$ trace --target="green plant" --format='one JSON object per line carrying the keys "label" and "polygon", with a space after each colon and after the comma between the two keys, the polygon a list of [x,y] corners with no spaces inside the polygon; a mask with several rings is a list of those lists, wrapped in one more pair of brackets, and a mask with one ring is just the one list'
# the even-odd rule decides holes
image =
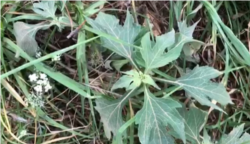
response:
{"label": "green plant", "polygon": [[[25,1],[1,2],[1,41],[1,86],[1,114],[2,138],[1,142],[17,143],[89,143],[138,144],[164,143],[172,144],[176,143],[197,144],[250,144],[249,125],[249,108],[250,104],[249,95],[250,91],[249,86],[250,73],[249,64],[249,54],[246,47],[248,35],[246,28],[249,21],[249,11],[250,3],[219,1],[203,2],[189,1],[141,2],[131,1],[133,17],[128,10],[124,15],[123,7],[129,7],[127,2],[113,2],[99,1],[95,2],[79,1],[74,2],[66,0],[52,1],[44,0],[40,1]],[[149,8],[145,13],[140,11],[141,4],[146,4],[142,8]],[[159,32],[155,33],[155,29],[158,25]],[[16,51],[16,56],[20,55],[20,58],[14,58]],[[95,15],[101,10],[106,11]],[[234,103],[233,106],[229,93]],[[114,15],[119,16],[120,21]]]}
{"label": "green plant", "polygon": [[[138,127],[138,135],[141,143],[145,144],[158,143],[174,143],[174,141],[166,127],[170,128],[175,132],[175,137],[180,138],[185,144],[187,140],[194,139],[194,137],[190,137],[190,129],[188,134],[183,133],[188,125],[178,111],[182,106],[179,102],[169,97],[165,98],[156,97],[151,91],[155,88],[160,89],[155,81],[176,85],[185,90],[189,96],[195,98],[200,104],[212,107],[218,110],[222,111],[224,110],[210,101],[215,100],[224,106],[228,104],[232,104],[230,97],[223,85],[218,83],[209,81],[223,74],[224,73],[211,67],[206,66],[196,67],[192,70],[188,72],[183,76],[175,80],[165,79],[153,76],[153,70],[164,66],[176,60],[181,54],[184,45],[188,43],[202,43],[192,38],[193,32],[197,23],[189,27],[187,26],[186,21],[178,23],[179,33],[177,33],[173,30],[160,36],[155,37],[150,37],[151,35],[148,31],[141,39],[140,45],[134,45],[134,40],[141,30],[141,26],[135,24],[130,13],[127,11],[126,19],[123,26],[119,24],[119,20],[111,15],[100,12],[95,20],[86,17],[88,23],[95,29],[100,31],[97,34],[107,33],[115,38],[115,40],[102,36],[101,41],[105,47],[128,59],[135,69],[125,72],[123,76],[113,85],[112,90],[120,88],[126,88],[127,93],[123,97],[111,101],[104,98],[98,99],[96,101],[96,109],[101,116],[107,138],[111,139],[111,131],[113,134],[117,143],[121,143],[122,141],[121,137],[117,138],[115,137],[120,134],[119,130],[125,123],[122,117],[122,110],[128,101],[134,91],[142,87],[144,94],[144,101],[142,109],[137,112],[134,120]],[[195,141],[200,141],[197,135],[200,129],[197,129]],[[123,133],[124,137],[127,133]],[[123,43],[118,42],[123,40]],[[202,117],[205,118],[204,114]],[[197,127],[198,125],[193,126]]]}

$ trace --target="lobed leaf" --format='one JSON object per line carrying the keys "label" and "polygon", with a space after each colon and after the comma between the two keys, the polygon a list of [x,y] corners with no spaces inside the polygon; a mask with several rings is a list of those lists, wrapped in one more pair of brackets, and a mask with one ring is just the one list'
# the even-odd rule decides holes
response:
{"label": "lobed leaf", "polygon": [[111,137],[111,131],[115,136],[118,132],[118,130],[124,123],[124,122],[122,118],[122,109],[127,102],[133,91],[133,90],[131,91],[123,97],[120,98],[116,100],[111,101],[104,98],[96,99],[96,106],[95,108],[99,113],[101,117],[101,121],[103,122],[105,134],[108,139],[112,138]]}
{"label": "lobed leaf", "polygon": [[[188,61],[195,62],[195,63],[199,62],[199,58],[198,57],[194,58],[194,57],[196,53],[204,43],[200,41],[196,40],[190,42],[188,42],[184,44],[183,49],[184,55],[186,60]],[[199,22],[200,21],[198,21],[191,26],[188,27],[186,21],[188,20],[185,20],[181,22],[178,22],[178,26],[180,34],[185,36],[191,39],[193,39],[193,36],[192,36],[195,29],[195,28]]]}
{"label": "lobed leaf", "polygon": [[[142,49],[140,50],[141,56],[144,61],[144,65],[140,58],[136,59],[139,64],[144,66],[146,69],[146,71],[164,66],[171,62],[175,60],[179,57],[184,46],[186,46],[184,52],[189,54],[190,53],[195,50],[191,48],[187,47],[187,44],[202,44],[201,42],[193,39],[192,35],[196,26],[198,22],[187,28],[186,21],[185,21],[177,23],[178,24],[180,32],[181,33],[175,34],[174,30],[171,31],[163,35],[159,36],[156,37],[156,41],[155,42],[150,40],[150,33],[145,34],[141,41]],[[167,53],[165,52],[166,48],[169,49]]]}
{"label": "lobed leaf", "polygon": [[179,109],[178,110],[181,116],[183,117],[185,125],[185,130],[186,138],[191,141],[198,143],[199,143],[200,140],[199,135],[200,131],[203,127],[205,122],[206,122],[205,118],[207,114],[207,112],[205,112],[199,109],[194,107],[190,107],[188,111],[184,106],[183,108]]}
{"label": "lobed leaf", "polygon": [[178,55],[177,58],[179,53],[178,54],[179,49],[173,49],[176,50],[168,53],[165,53],[165,49],[168,47],[172,46],[175,42],[175,34],[174,30],[171,31],[163,35],[159,36],[156,37],[156,40],[155,45],[150,39],[150,33],[145,34],[142,39],[141,42],[142,48],[140,51],[140,52],[145,63],[145,66],[147,70],[149,70],[155,68],[161,67],[165,65],[174,60],[174,55]]}
{"label": "lobed leaf", "polygon": [[126,91],[134,89],[140,86],[141,84],[140,74],[135,70],[131,70],[127,72],[124,73],[128,75],[124,75],[114,84],[113,85],[111,89],[112,91],[119,88],[126,88]]}
{"label": "lobed leaf", "polygon": [[181,107],[181,105],[177,102],[170,98],[164,99],[155,97],[145,86],[144,93],[144,101],[143,108],[135,115],[136,119],[135,120],[136,124],[139,124],[138,133],[139,138],[141,143],[144,144],[153,144],[151,143],[159,144],[163,144],[174,143],[174,141],[172,137],[168,134],[168,133],[166,128],[169,124],[181,138],[185,143],[185,133],[183,133],[184,129],[184,125],[183,121],[176,108]]}
{"label": "lobed leaf", "polygon": [[37,43],[35,39],[35,35],[38,29],[33,30],[35,31],[29,30],[32,29],[32,25],[29,25],[22,22],[15,22],[13,28],[14,26],[14,32],[16,39],[17,45],[21,48],[31,56],[35,56],[36,53],[39,48]]}
{"label": "lobed leaf", "polygon": [[178,24],[179,32],[184,35],[188,37],[193,38],[193,36],[192,36],[195,29],[195,28],[199,22],[200,21],[198,21],[191,26],[188,27],[186,23],[186,20],[185,20],[181,22],[178,22]]}
{"label": "lobed leaf", "polygon": [[210,79],[215,78],[222,74],[223,73],[211,67],[205,66],[201,67],[196,67],[191,71],[185,75],[178,79],[177,79],[175,83],[183,87],[183,88],[189,95],[193,97],[199,102],[203,105],[206,105],[222,111],[222,109],[215,105],[211,102],[211,99],[213,99],[220,103],[220,104],[225,105],[231,103],[232,105],[232,102],[229,95],[226,90],[222,84],[215,83],[210,81]]}
{"label": "lobed leaf", "polygon": [[37,24],[35,25],[27,24],[23,22],[15,22],[13,28],[14,26],[14,32],[17,44],[20,48],[21,48],[27,53],[31,56],[35,56],[36,52],[38,51],[39,47],[35,39],[35,36],[38,30],[44,28],[48,28],[49,26],[45,24]]}
{"label": "lobed leaf", "polygon": [[248,133],[244,133],[243,135],[244,124],[241,124],[241,125],[233,129],[228,135],[224,135],[220,141],[221,144],[246,144],[250,143],[250,135]]}
{"label": "lobed leaf", "polygon": [[46,18],[53,18],[53,19],[55,18],[55,14],[57,7],[55,4],[55,1],[42,1],[38,3],[33,3],[33,11],[42,16]]}
{"label": "lobed leaf", "polygon": [[[108,34],[115,37],[116,39],[121,40],[129,44],[133,44],[136,37],[140,31],[141,27],[141,26],[135,24],[132,15],[127,11],[126,19],[125,22],[123,26],[119,24],[119,21],[115,16],[103,13],[102,12],[98,13],[97,17],[95,20],[89,19],[91,18],[86,17],[87,22],[95,29]],[[110,38],[101,37],[101,40],[103,44],[103,46],[113,51],[122,56],[127,58],[131,61],[133,62],[132,57],[132,56],[134,49],[132,46],[125,45],[116,41],[109,39]]]}

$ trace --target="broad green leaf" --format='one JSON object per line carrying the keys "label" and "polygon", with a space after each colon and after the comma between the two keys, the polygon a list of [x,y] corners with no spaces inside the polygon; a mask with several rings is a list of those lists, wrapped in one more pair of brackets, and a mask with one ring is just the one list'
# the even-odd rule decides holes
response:
{"label": "broad green leaf", "polygon": [[188,110],[184,107],[178,110],[181,116],[183,117],[185,125],[185,130],[186,138],[191,141],[197,143],[201,142],[200,141],[199,135],[200,131],[203,127],[205,122],[206,122],[205,118],[207,114],[207,112],[205,112],[196,108],[192,106],[192,107]]}
{"label": "broad green leaf", "polygon": [[183,50],[184,54],[186,60],[189,61],[197,63],[200,61],[199,57],[195,57],[197,53],[197,52],[201,47],[204,43],[203,42],[196,41],[187,43],[183,46]]}
{"label": "broad green leaf", "polygon": [[[35,39],[35,36],[38,30],[43,30],[47,29],[53,25],[56,25],[60,28],[58,29],[62,29],[62,28],[70,23],[67,17],[60,17],[58,22],[53,20],[51,23],[33,24],[27,24],[23,22],[18,21],[14,23],[14,34],[16,38],[17,44],[22,49],[31,56],[35,56],[36,53],[39,49],[39,47]],[[19,53],[17,53],[16,57],[18,57]],[[73,23],[74,26],[77,24]]]}
{"label": "broad green leaf", "polygon": [[239,144],[249,144],[250,142],[250,134],[248,133],[244,133],[239,140]]}
{"label": "broad green leaf", "polygon": [[126,88],[126,91],[137,88],[138,87],[141,85],[141,80],[139,72],[136,71],[136,70],[132,70],[124,73],[127,75],[124,75],[113,85],[111,89],[112,91],[119,88]]}
{"label": "broad green leaf", "polygon": [[155,82],[151,77],[152,76],[150,76],[146,74],[144,74],[142,78],[142,81],[143,83],[151,85],[160,90],[160,89]]}
{"label": "broad green leaf", "polygon": [[120,71],[120,70],[123,66],[129,62],[127,59],[123,59],[125,60],[115,60],[112,62],[112,66],[118,71]]}
{"label": "broad green leaf", "polygon": [[192,36],[196,26],[197,26],[197,25],[199,21],[198,21],[191,26],[189,28],[186,23],[186,20],[185,20],[181,22],[178,22],[178,26],[180,33],[190,38],[193,38],[193,36]]}
{"label": "broad green leaf", "polygon": [[144,93],[144,101],[143,108],[136,114],[136,118],[135,122],[139,125],[138,134],[141,143],[144,144],[170,144],[174,143],[174,141],[172,137],[168,134],[167,127],[168,126],[170,125],[174,130],[181,138],[185,143],[185,139],[184,126],[183,120],[176,109],[177,108],[181,107],[181,105],[177,102],[170,98],[164,99],[155,97],[145,86]]}
{"label": "broad green leaf", "polygon": [[21,48],[31,56],[35,56],[36,52],[38,51],[39,47],[35,39],[35,36],[36,32],[40,29],[36,29],[32,28],[35,26],[31,25],[21,22],[15,22],[13,28],[14,26],[14,32],[16,39],[17,45]]}
{"label": "broad green leaf", "polygon": [[55,4],[55,1],[42,1],[38,3],[33,3],[33,11],[42,16],[46,18],[52,18],[54,19],[56,17],[55,14],[57,7]]}
{"label": "broad green leaf", "polygon": [[160,89],[154,81],[150,76],[139,71],[139,72],[135,70],[131,70],[123,73],[127,75],[124,75],[113,85],[111,89],[112,91],[119,88],[126,88],[126,91],[134,89],[140,86],[142,82],[146,84],[152,85],[153,86],[158,89]]}
{"label": "broad green leaf", "polygon": [[[62,16],[58,18],[58,20],[61,24],[63,26],[70,26],[70,21],[69,17]],[[78,25],[74,22],[72,23],[73,25],[72,26],[74,27]]]}
{"label": "broad green leaf", "polygon": [[[35,56],[36,52],[38,51],[39,47],[35,39],[35,36],[38,30],[41,29],[48,28],[49,26],[50,25],[42,24],[37,24],[35,25],[27,24],[23,22],[15,22],[13,28],[14,26],[14,32],[16,39],[17,45],[21,48],[27,53],[31,56]],[[19,56],[19,54],[18,52],[16,56]]]}
{"label": "broad green leaf", "polygon": [[133,91],[133,90],[131,91],[123,97],[120,98],[116,100],[111,101],[103,98],[99,99],[96,99],[96,106],[95,108],[99,113],[101,117],[101,120],[103,123],[106,137],[109,139],[111,138],[111,132],[115,135],[117,134],[119,129],[124,123],[123,119],[122,118],[122,109],[127,102]]}
{"label": "broad green leaf", "polygon": [[241,124],[241,125],[235,128],[227,135],[225,135],[221,138],[220,143],[221,144],[249,144],[250,142],[250,135],[248,133],[244,133],[243,135],[244,125],[245,124]]}
{"label": "broad green leaf", "polygon": [[[186,60],[188,61],[195,62],[195,63],[199,62],[199,58],[197,57],[195,57],[196,52],[197,52],[204,43],[200,41],[196,40],[193,41],[189,42],[188,41],[185,45],[184,43],[183,49],[184,55]],[[193,36],[192,36],[196,26],[197,26],[197,25],[199,21],[195,23],[191,26],[188,27],[186,23],[186,20],[185,20],[181,22],[178,22],[178,27],[181,35],[183,35],[191,39],[193,39]]]}
{"label": "broad green leaf", "polygon": [[[95,29],[113,36],[119,40],[121,40],[129,44],[133,44],[136,37],[140,31],[141,27],[140,26],[135,24],[132,15],[127,10],[127,14],[125,22],[123,26],[119,24],[119,21],[115,16],[103,13],[103,12],[98,13],[97,18],[94,20],[91,19],[86,17],[87,22]],[[127,58],[131,61],[133,62],[132,57],[133,52],[134,50],[132,46],[125,45],[116,41],[109,39],[110,38],[101,37],[101,40],[103,44],[103,46],[113,51],[122,56]]]}
{"label": "broad green leaf", "polygon": [[[152,50],[154,49],[150,50],[150,49],[151,46],[147,47],[153,43],[148,41],[151,39],[150,38],[150,35],[147,33],[143,38],[145,39],[140,43],[145,43],[141,45],[143,47],[139,54],[138,51],[135,55],[136,57],[135,59],[138,64],[144,67],[146,67],[146,72],[150,71],[150,69],[152,69],[160,67],[165,65],[177,59],[180,55],[184,44],[191,42],[199,42],[196,40],[191,39],[193,38],[189,38],[184,35],[180,34],[176,34],[174,40],[175,38],[176,43],[172,46],[171,47],[167,47],[168,51],[167,54],[164,49],[163,51],[160,55],[160,53],[156,51],[158,49]],[[146,46],[143,46],[144,45]],[[152,59],[153,58],[155,59]]]}
{"label": "broad green leaf", "polygon": [[[175,60],[180,56],[183,46],[187,43],[195,42],[196,43],[200,42],[192,38],[193,29],[187,28],[182,22],[182,30],[186,30],[185,29],[189,31],[188,33],[181,33],[175,34],[174,30],[171,31],[163,35],[159,36],[156,37],[156,42],[151,41],[150,38],[150,33],[148,33],[142,38],[141,42],[142,48],[140,51],[141,57],[140,59],[140,55],[136,55],[138,56],[136,59],[138,64],[142,65],[146,68],[146,72],[152,69],[164,66],[171,62]],[[166,48],[169,49],[167,53],[165,52]],[[143,64],[142,60],[143,58],[144,62]]]}
{"label": "broad green leaf", "polygon": [[[170,32],[160,36],[158,36],[157,35],[155,45],[150,39],[150,34],[149,32],[143,37],[141,41],[142,49],[140,50],[143,60],[144,60],[146,69],[149,70],[155,68],[161,67],[165,65],[174,60],[173,57],[173,55],[178,55],[178,51],[176,51],[165,53],[165,49],[168,47],[172,46],[175,42],[175,34],[174,30],[170,31]],[[174,50],[176,50],[175,48]]]}
{"label": "broad green leaf", "polygon": [[215,105],[211,102],[211,99],[213,99],[220,103],[220,104],[225,105],[230,103],[232,104],[230,97],[225,88],[222,84],[214,83],[209,80],[217,77],[223,73],[211,67],[205,66],[201,67],[196,67],[191,71],[174,82],[175,83],[183,87],[183,88],[189,95],[193,97],[199,102],[203,105],[212,106],[212,107],[222,111],[222,109]]}

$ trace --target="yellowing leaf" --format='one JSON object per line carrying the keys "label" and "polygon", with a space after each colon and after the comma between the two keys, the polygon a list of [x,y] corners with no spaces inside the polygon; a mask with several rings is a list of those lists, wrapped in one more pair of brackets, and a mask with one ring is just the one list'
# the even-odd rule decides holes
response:
{"label": "yellowing leaf", "polygon": [[151,85],[160,90],[160,87],[158,87],[154,80],[148,75],[146,74],[144,74],[142,80],[143,83]]}
{"label": "yellowing leaf", "polygon": [[124,73],[128,75],[123,75],[112,87],[111,89],[112,91],[119,88],[126,88],[127,91],[130,90],[134,89],[140,86],[141,84],[141,80],[140,75],[136,70],[132,70]]}
{"label": "yellowing leaf", "polygon": [[149,75],[141,73],[139,70],[139,72],[135,70],[131,70],[123,73],[127,75],[124,75],[113,85],[111,89],[112,91],[119,88],[126,88],[126,91],[134,89],[140,86],[142,82],[146,84],[152,85],[153,86],[158,89],[160,89],[154,81]]}

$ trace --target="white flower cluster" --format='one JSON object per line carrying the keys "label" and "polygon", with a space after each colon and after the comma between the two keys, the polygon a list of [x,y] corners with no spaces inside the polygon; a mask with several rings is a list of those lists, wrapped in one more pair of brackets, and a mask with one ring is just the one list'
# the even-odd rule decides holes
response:
{"label": "white flower cluster", "polygon": [[52,88],[49,82],[46,74],[42,73],[34,73],[30,75],[29,74],[29,78],[31,82],[35,83],[35,85],[34,90],[37,92],[35,93],[40,93],[47,92]]}
{"label": "white flower cluster", "polygon": [[27,97],[26,102],[27,102],[32,106],[30,107],[37,108],[35,107],[40,107],[40,108],[44,106],[44,102],[42,96],[43,95],[35,94],[33,92],[28,96]]}
{"label": "white flower cluster", "polygon": [[30,82],[32,82],[34,87],[33,87],[35,92],[32,92],[27,98],[28,103],[33,107],[42,107],[44,104],[42,97],[43,94],[47,92],[51,89],[52,89],[52,86],[50,84],[46,74],[42,73],[38,72],[40,73],[34,73],[30,75],[29,74],[29,78]]}

